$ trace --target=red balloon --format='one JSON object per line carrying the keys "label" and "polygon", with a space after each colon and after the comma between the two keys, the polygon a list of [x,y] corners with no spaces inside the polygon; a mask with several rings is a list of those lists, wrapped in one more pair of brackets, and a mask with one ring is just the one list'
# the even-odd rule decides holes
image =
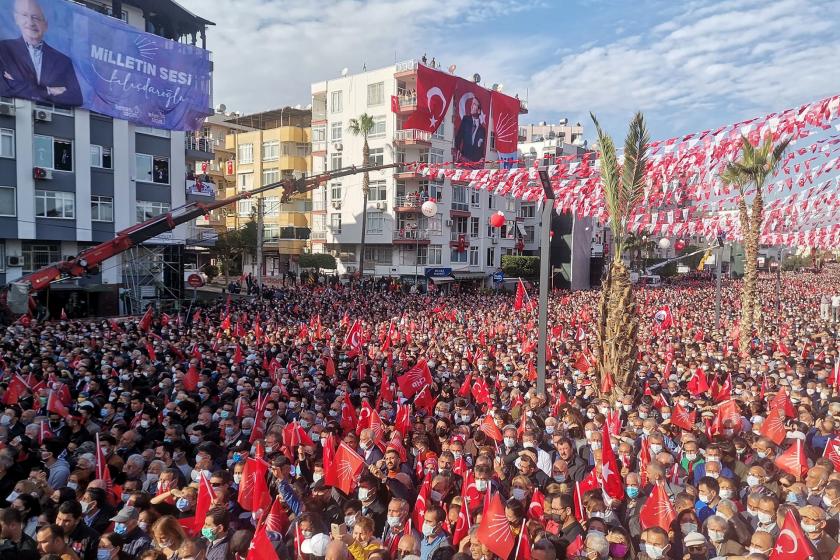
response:
{"label": "red balloon", "polygon": [[681,251],[685,248],[686,244],[684,240],[680,239],[677,239],[675,243],[675,248],[677,251]]}
{"label": "red balloon", "polygon": [[498,213],[490,216],[490,225],[495,228],[500,228],[507,222],[505,217],[503,213]]}

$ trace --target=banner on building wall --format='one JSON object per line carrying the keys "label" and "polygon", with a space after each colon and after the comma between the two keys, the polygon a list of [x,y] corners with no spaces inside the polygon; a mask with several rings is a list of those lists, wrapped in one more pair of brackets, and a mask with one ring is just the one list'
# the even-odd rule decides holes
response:
{"label": "banner on building wall", "polygon": [[69,107],[79,107],[141,125],[170,130],[197,130],[211,111],[211,64],[209,51],[140,31],[119,20],[65,0],[0,0],[0,95]]}
{"label": "banner on building wall", "polygon": [[[520,106],[519,99],[505,95],[497,91],[491,91],[491,105],[493,128],[495,135],[495,147],[499,154],[511,154],[515,156],[517,152],[518,138],[518,121]],[[500,156],[500,159],[505,159],[505,157]]]}
{"label": "banner on building wall", "polygon": [[454,161],[459,162],[481,162],[485,157],[487,145],[488,120],[491,98],[490,91],[473,82],[457,77],[454,95],[454,124],[455,128],[454,145]]}
{"label": "banner on building wall", "polygon": [[416,110],[408,118],[403,126],[407,129],[418,129],[433,133],[440,127],[450,106],[458,77],[434,70],[420,64],[417,69]]}

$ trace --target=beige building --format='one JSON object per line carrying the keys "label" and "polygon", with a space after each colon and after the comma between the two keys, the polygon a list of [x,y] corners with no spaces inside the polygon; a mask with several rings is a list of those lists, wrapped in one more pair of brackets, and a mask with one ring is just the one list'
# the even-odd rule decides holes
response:
{"label": "beige building", "polygon": [[[227,123],[238,127],[226,133],[224,150],[231,159],[224,162],[224,174],[230,185],[229,194],[253,190],[285,178],[308,176],[311,170],[311,110],[287,107],[261,113],[230,118]],[[299,255],[310,247],[311,211],[312,207],[311,194],[300,196],[284,205],[280,201],[281,189],[263,194],[264,236],[262,274],[270,276],[281,275],[290,270],[296,270]],[[227,229],[238,228],[247,223],[256,212],[258,200],[253,198],[238,201],[235,208],[226,209],[225,225]],[[245,262],[245,270],[257,273],[257,263]]]}
{"label": "beige building", "polygon": [[579,123],[572,124],[565,118],[560,120],[557,124],[542,122],[526,125],[520,125],[519,130],[520,143],[534,143],[552,140],[556,140],[560,143],[577,145],[583,142],[583,126]]}

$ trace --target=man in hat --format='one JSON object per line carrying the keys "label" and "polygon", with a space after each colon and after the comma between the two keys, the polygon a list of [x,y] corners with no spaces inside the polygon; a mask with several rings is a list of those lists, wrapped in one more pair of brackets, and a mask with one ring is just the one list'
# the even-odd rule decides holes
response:
{"label": "man in hat", "polygon": [[151,540],[148,534],[139,527],[139,510],[131,506],[125,506],[110,520],[115,523],[113,531],[122,536],[124,543],[121,551],[131,558],[138,558],[143,552],[151,547]]}

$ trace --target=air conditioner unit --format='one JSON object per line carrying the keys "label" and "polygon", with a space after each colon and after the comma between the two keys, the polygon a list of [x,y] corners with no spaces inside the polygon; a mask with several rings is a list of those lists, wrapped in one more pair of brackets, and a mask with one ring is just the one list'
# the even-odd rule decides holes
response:
{"label": "air conditioner unit", "polygon": [[53,177],[52,170],[40,167],[33,167],[33,178],[39,180],[51,180]]}
{"label": "air conditioner unit", "polygon": [[385,208],[385,203],[381,202],[377,202],[375,206],[377,209],[381,210]]}
{"label": "air conditioner unit", "polygon": [[42,110],[34,110],[34,116],[35,120],[39,122],[52,122],[52,113],[48,111]]}
{"label": "air conditioner unit", "polygon": [[341,143],[334,143],[333,147],[335,151],[342,151],[343,149],[343,144]]}
{"label": "air conditioner unit", "polygon": [[453,221],[451,220],[446,220],[445,223],[446,227],[452,227],[453,223]]}
{"label": "air conditioner unit", "polygon": [[12,105],[6,104],[0,104],[0,115],[14,116],[15,114],[15,109]]}
{"label": "air conditioner unit", "polygon": [[332,204],[333,208],[336,209],[341,209],[341,202],[339,201],[334,201]]}
{"label": "air conditioner unit", "polygon": [[23,260],[21,256],[11,255],[6,255],[6,267],[19,267],[23,266]]}

